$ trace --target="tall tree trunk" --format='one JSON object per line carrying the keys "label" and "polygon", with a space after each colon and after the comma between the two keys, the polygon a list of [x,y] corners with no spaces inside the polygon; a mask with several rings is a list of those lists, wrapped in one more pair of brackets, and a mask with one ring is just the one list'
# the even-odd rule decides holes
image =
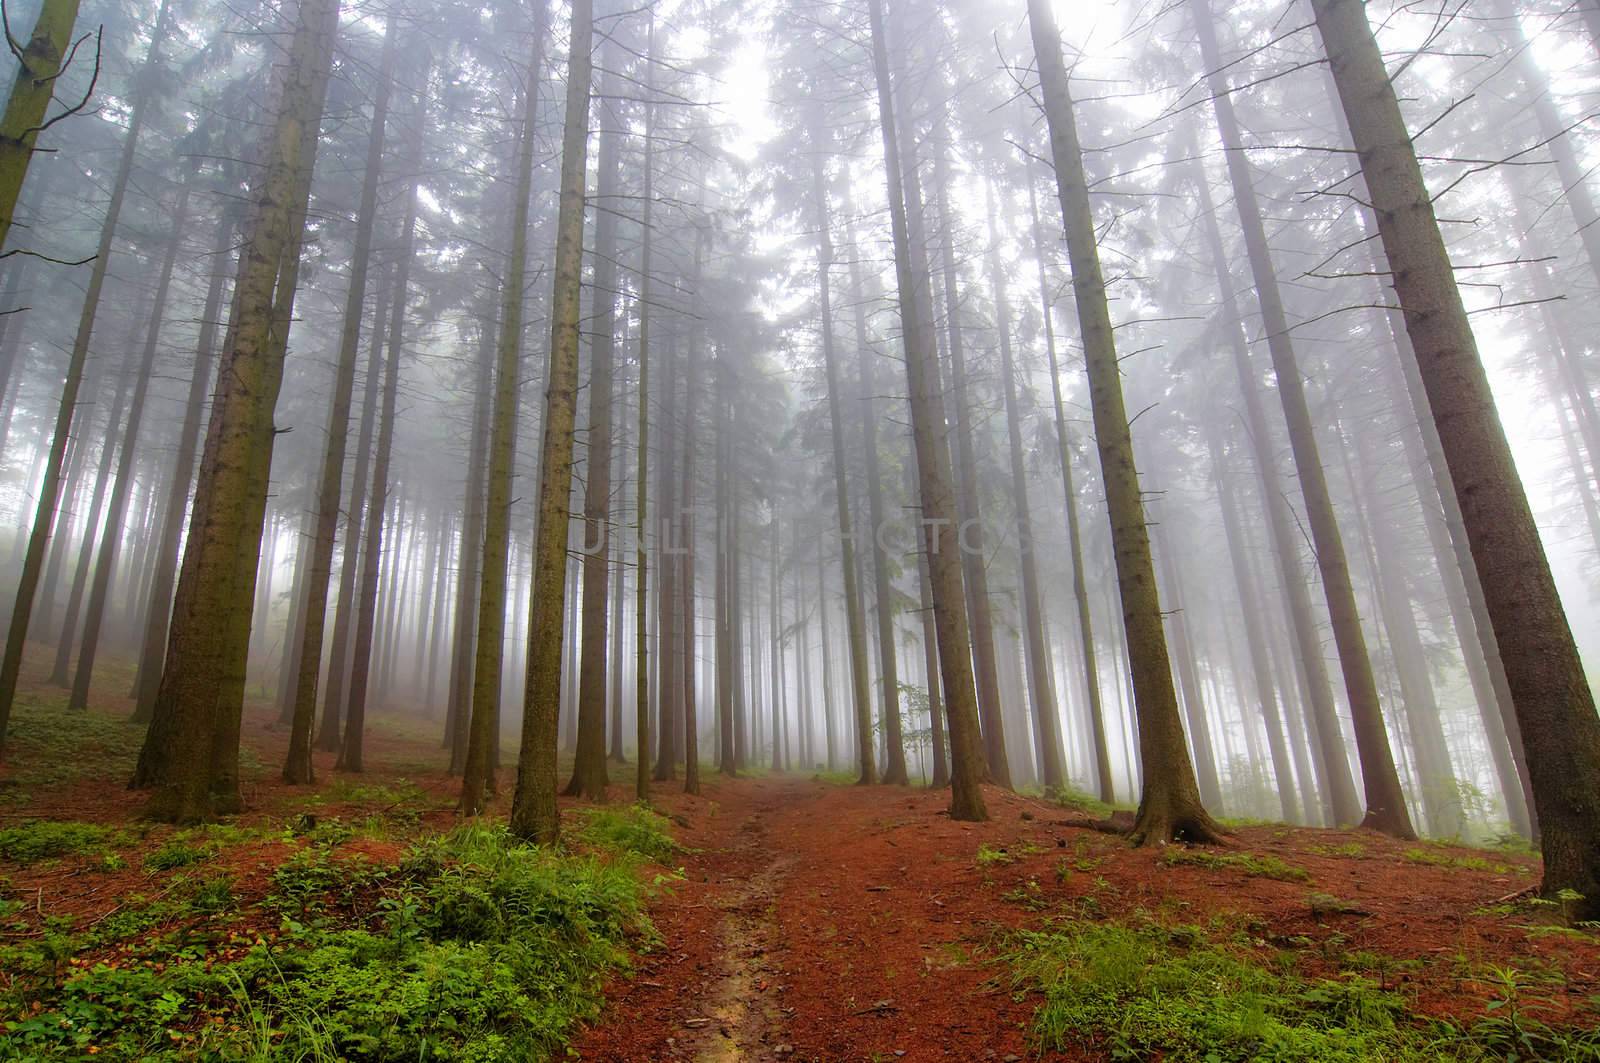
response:
{"label": "tall tree trunk", "polygon": [[1105,489],[1135,697],[1143,787],[1133,835],[1140,844],[1159,845],[1179,837],[1199,842],[1215,838],[1221,830],[1202,806],[1185,741],[1168,656],[1147,525],[1124,399],[1077,130],[1058,33],[1048,0],[1028,0],[1028,9],[1064,222],[1089,384],[1094,425]]}
{"label": "tall tree trunk", "polygon": [[[695,498],[696,400],[698,396],[703,328],[697,324],[690,337],[685,354],[685,382],[681,432],[683,437],[680,485],[677,490],[678,527],[681,538],[677,585],[679,617],[678,672],[681,694],[682,753],[685,767],[684,792],[699,794],[699,773],[696,666],[698,648],[696,642],[696,609]],[[700,291],[709,233],[704,226],[697,229],[692,275],[694,291]],[[703,307],[697,307],[697,321],[704,319]]]}
{"label": "tall tree trunk", "polygon": [[[873,749],[867,649],[855,558],[855,538],[851,526],[840,377],[833,326],[830,271],[834,264],[825,158],[831,146],[820,105],[813,105],[810,116],[812,208],[818,233],[818,272],[819,328],[824,364],[831,444],[835,503],[841,550],[853,716],[856,722],[858,784],[872,785],[878,781]],[[883,780],[890,783],[905,783],[902,752],[899,777]]]}
{"label": "tall tree trunk", "polygon": [[736,773],[736,759],[733,710],[734,661],[730,615],[731,577],[731,527],[734,519],[730,497],[731,434],[728,423],[727,349],[719,347],[713,371],[714,478],[715,536],[713,610],[715,669],[715,743],[719,773],[732,776]]}
{"label": "tall tree trunk", "polygon": [[[370,340],[350,494],[346,506],[344,544],[323,707],[316,735],[316,749],[337,753],[341,747],[343,715],[348,706],[353,634],[356,624],[364,524],[369,505],[368,493],[375,436],[381,400],[381,383],[397,264],[390,262],[379,280]],[[303,638],[295,644],[294,655],[298,663]]]}
{"label": "tall tree trunk", "polygon": [[474,415],[461,526],[455,609],[456,618],[452,654],[447,724],[451,774],[460,775],[465,767],[472,714],[473,668],[485,514],[484,492],[496,341],[493,292],[485,301],[487,308],[480,321],[479,362],[474,384]]}
{"label": "tall tree trunk", "polygon": [[1080,640],[1080,648],[1098,796],[1108,805],[1116,800],[1106,733],[1098,666],[1083,558],[1083,550],[1071,451],[1071,436],[1067,426],[1061,385],[1053,315],[1053,300],[1046,270],[1046,244],[1040,224],[1035,183],[1030,163],[1028,185],[1030,216],[1034,241],[1049,375],[1051,381],[1054,421],[1065,500],[1064,508],[1072,568],[1072,583]]}
{"label": "tall tree trunk", "polygon": [[1232,188],[1263,321],[1266,339],[1282,406],[1344,680],[1361,767],[1366,809],[1360,825],[1401,838],[1415,838],[1395,767],[1350,576],[1346,554],[1327,483],[1265,231],[1218,47],[1209,0],[1191,0],[1192,8]]}
{"label": "tall tree trunk", "polygon": [[303,601],[303,619],[289,747],[281,775],[286,784],[313,783],[312,749],[318,683],[321,674],[328,593],[343,484],[343,474],[368,277],[389,104],[397,54],[399,18],[391,16],[387,21],[374,98],[339,345],[330,400],[330,409],[317,497],[317,511]]}
{"label": "tall tree trunk", "polygon": [[74,681],[68,703],[69,709],[85,709],[122,533],[122,526],[134,480],[134,458],[177,255],[186,226],[191,185],[197,165],[192,162],[186,171],[173,212],[172,232],[162,261],[118,462],[117,472],[88,601]]}
{"label": "tall tree trunk", "polygon": [[71,652],[75,642],[85,593],[93,565],[97,537],[104,522],[104,506],[117,451],[118,431],[126,405],[129,385],[135,373],[135,366],[124,364],[119,375],[115,396],[111,405],[85,524],[78,551],[61,631],[57,642],[53,669],[49,679],[52,684],[65,687],[70,685]]}
{"label": "tall tree trunk", "polygon": [[1600,917],[1600,719],[1508,444],[1404,119],[1363,5],[1353,0],[1313,0],[1313,8],[1360,160],[1395,287],[1452,478],[1521,727],[1540,823],[1546,893],[1573,890],[1584,899],[1569,907],[1578,918]]}
{"label": "tall tree trunk", "polygon": [[932,611],[931,576],[925,551],[918,551],[919,611],[922,617],[921,641],[923,646],[926,690],[930,720],[930,738],[933,767],[929,786],[940,788],[951,784],[951,772],[947,748],[940,685],[941,674],[937,633]]}
{"label": "tall tree trunk", "polygon": [[1200,793],[1205,806],[1220,813],[1223,809],[1222,793],[1216,759],[1198,679],[1193,643],[1190,637],[1185,597],[1180,576],[1181,568],[1174,561],[1175,547],[1164,535],[1158,534],[1163,579],[1166,585],[1166,599],[1172,611],[1169,617],[1172,650]]}
{"label": "tall tree trunk", "polygon": [[[34,602],[61,496],[62,471],[94,323],[150,97],[148,89],[136,92],[93,263],[59,402],[44,478],[18,584],[4,657],[0,662],[0,753],[3,757],[7,727]],[[0,122],[0,248],[5,248],[20,191],[49,102],[78,10],[77,0],[44,0],[31,40],[20,55],[18,75]],[[170,5],[163,0],[141,74],[148,76],[160,62],[160,50],[170,19]],[[72,631],[68,626],[64,639],[70,644]]]}
{"label": "tall tree trunk", "polygon": [[658,751],[653,776],[657,782],[675,778],[677,753],[681,745],[681,717],[678,708],[681,703],[682,687],[678,672],[682,657],[678,642],[682,635],[678,588],[680,582],[682,545],[678,540],[678,417],[675,356],[676,337],[666,348],[663,369],[662,461],[657,487],[657,547],[660,577],[657,593],[658,701]]}
{"label": "tall tree trunk", "polygon": [[237,314],[219,378],[175,601],[165,666],[134,784],[155,788],[145,815],[184,822],[241,804],[236,790],[237,714],[231,700],[242,689],[249,616],[237,607],[253,590],[275,430],[273,415],[281,380],[307,201],[338,17],[338,0],[302,0],[268,152],[256,188],[236,299]]}
{"label": "tall tree trunk", "polygon": [[[943,144],[934,156],[935,203],[943,234],[941,264],[948,347],[952,371],[953,424],[955,437],[956,486],[960,523],[957,541],[960,550],[969,629],[971,633],[977,695],[990,781],[1009,788],[1012,783],[1005,741],[1004,718],[994,640],[992,609],[987,580],[988,554],[979,499],[979,478],[971,414],[972,407],[956,271],[955,233],[946,190],[951,182]],[[914,164],[908,164],[907,207],[917,201]],[[916,212],[910,213],[914,255],[918,246]]]}
{"label": "tall tree trunk", "polygon": [[607,630],[610,559],[611,482],[617,274],[617,196],[622,136],[614,105],[607,100],[611,79],[604,70],[617,52],[601,43],[600,112],[590,372],[584,495],[584,531],[582,573],[581,641],[577,705],[577,745],[573,774],[565,793],[604,801],[606,782],[606,695],[608,656]]}
{"label": "tall tree trunk", "polygon": [[893,101],[881,0],[869,0],[874,67],[896,264],[898,303],[904,340],[924,548],[928,555],[929,581],[952,754],[951,818],[972,821],[988,818],[980,784],[984,774],[983,751],[962,582],[961,557],[944,417],[942,386],[928,308],[929,274],[912,268],[907,198]]}
{"label": "tall tree trunk", "polygon": [[1318,630],[1314,620],[1291,513],[1279,482],[1259,384],[1250,362],[1242,319],[1230,278],[1209,184],[1202,169],[1196,169],[1194,181],[1221,297],[1222,327],[1229,347],[1244,408],[1246,434],[1252,449],[1273,552],[1287,604],[1295,643],[1297,666],[1304,672],[1308,710],[1319,756],[1316,761],[1324,818],[1329,824],[1349,826],[1360,821],[1361,813],[1337,717]]}
{"label": "tall tree trunk", "polygon": [[[561,169],[560,199],[551,310],[552,328],[540,464],[523,723],[515,793],[509,827],[516,837],[552,845],[559,835],[559,816],[556,804],[556,730],[560,704],[562,647],[566,603],[563,591],[567,568],[578,366],[586,168],[591,86],[593,23],[592,0],[573,0]],[[603,622],[604,593],[597,604]],[[603,708],[603,684],[597,702]],[[603,732],[599,749],[603,761]],[[597,637],[604,639],[603,623]]]}
{"label": "tall tree trunk", "polygon": [[[1254,570],[1250,563],[1250,552],[1241,533],[1231,477],[1225,466],[1220,430],[1214,419],[1207,425],[1207,441],[1212,479],[1217,487],[1231,567],[1239,593],[1239,603],[1244,625],[1254,691],[1266,728],[1281,813],[1286,823],[1301,822],[1294,786],[1296,776],[1285,739],[1258,602]],[[1242,685],[1243,677],[1236,674],[1236,681]]]}
{"label": "tall tree trunk", "polygon": [[1043,785],[1059,790],[1066,784],[1057,704],[1048,674],[1036,551],[1027,487],[1015,366],[1012,348],[1009,296],[995,232],[992,187],[986,183],[990,249],[987,257],[994,298],[1001,362],[1001,379],[1006,415],[1010,473],[1019,560],[1028,694],[1036,719],[1035,738]]}
{"label": "tall tree trunk", "polygon": [[[852,229],[848,232],[850,289],[858,363],[858,397],[862,427],[862,449],[867,482],[868,530],[871,552],[880,682],[880,710],[884,725],[887,750],[883,782],[890,784],[909,783],[901,721],[898,662],[894,634],[896,612],[889,563],[883,539],[888,529],[878,442],[878,410],[873,350],[868,339],[865,298],[860,265],[860,246]],[[942,723],[936,720],[939,764],[946,766],[939,785],[948,784],[948,767],[945,763]],[[930,705],[937,707],[937,692],[930,694]],[[931,642],[928,649],[937,654]]]}
{"label": "tall tree trunk", "polygon": [[[345,727],[335,770],[358,772],[363,771],[364,727],[367,696],[370,681],[378,589],[383,553],[385,511],[389,490],[401,358],[405,328],[409,275],[415,253],[419,190],[427,121],[426,95],[420,95],[411,131],[408,158],[410,166],[387,331],[383,398],[378,417],[378,429],[361,561],[361,581]],[[398,541],[403,531],[403,514],[398,511],[394,522],[391,566],[400,565]],[[416,74],[419,85],[427,85],[429,73],[427,66]]]}
{"label": "tall tree trunk", "polygon": [[233,270],[233,258],[229,252],[235,227],[231,211],[227,207],[217,220],[210,254],[211,272],[201,314],[200,329],[171,478],[156,549],[138,665],[133,722],[149,723],[160,683],[182,535],[202,423],[216,355],[216,341],[226,281]]}
{"label": "tall tree trunk", "polygon": [[653,87],[655,44],[655,17],[653,8],[648,17],[646,54],[643,183],[637,349],[638,369],[637,406],[636,539],[635,632],[636,800],[648,801],[650,774],[650,688],[649,663],[647,506],[649,462],[649,404],[651,399],[649,381],[649,325],[652,291],[652,232],[654,152],[653,138],[655,109]]}
{"label": "tall tree trunk", "polygon": [[[1371,432],[1343,433],[1341,457],[1363,533],[1366,559],[1373,576],[1373,592],[1389,642],[1419,783],[1415,788],[1430,834],[1445,838],[1460,838],[1464,825],[1463,811],[1426,657],[1405,576],[1396,568],[1403,556],[1392,529],[1395,518],[1377,508],[1383,492],[1376,478]],[[1359,480],[1350,467],[1350,451],[1354,449],[1359,467]]]}
{"label": "tall tree trunk", "polygon": [[497,721],[502,682],[508,558],[510,551],[510,511],[521,377],[521,356],[526,279],[527,237],[532,182],[534,141],[541,59],[549,9],[543,0],[534,2],[530,55],[517,131],[516,178],[512,204],[511,243],[501,294],[500,329],[496,353],[495,386],[488,445],[487,491],[478,577],[476,639],[472,669],[470,720],[459,811],[468,816],[480,814],[494,785],[492,748],[498,746]]}

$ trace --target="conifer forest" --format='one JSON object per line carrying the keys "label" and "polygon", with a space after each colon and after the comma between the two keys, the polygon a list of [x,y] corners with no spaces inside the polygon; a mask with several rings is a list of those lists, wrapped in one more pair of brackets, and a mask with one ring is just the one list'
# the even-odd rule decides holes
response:
{"label": "conifer forest", "polygon": [[1600,90],[1600,0],[0,0],[10,71],[0,127],[0,1061],[1099,1061],[1600,1061]]}

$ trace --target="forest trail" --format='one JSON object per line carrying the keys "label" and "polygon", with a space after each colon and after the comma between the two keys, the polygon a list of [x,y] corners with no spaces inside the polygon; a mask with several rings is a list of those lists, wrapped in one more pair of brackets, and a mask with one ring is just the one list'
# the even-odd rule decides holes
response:
{"label": "forest trail", "polygon": [[[1013,920],[979,882],[973,824],[953,824],[942,811],[948,796],[939,792],[866,790],[798,776],[706,780],[698,800],[670,791],[657,803],[676,820],[675,835],[692,850],[683,857],[685,879],[657,904],[653,917],[664,940],[609,990],[606,1013],[573,1047],[584,1060],[778,1061],[856,1059],[1016,1060],[1027,1053],[1022,1027],[1032,1009],[1012,1002],[1004,969],[990,963],[996,938]],[[1062,818],[1063,809],[996,791],[989,794],[993,811],[1024,827],[1045,817]]]}
{"label": "forest trail", "polygon": [[684,877],[667,885],[651,905],[660,941],[607,986],[605,1012],[572,1042],[576,1058],[603,1063],[702,1061],[770,1063],[883,1063],[933,1061],[1101,1060],[1108,1054],[1090,1038],[1064,1052],[1040,1052],[1028,1034],[1041,998],[1016,976],[1017,931],[1063,920],[1132,926],[1150,918],[1189,925],[1243,928],[1263,955],[1287,949],[1310,975],[1344,978],[1351,956],[1382,956],[1379,977],[1398,977],[1417,1015],[1477,1015],[1495,992],[1493,981],[1467,973],[1486,963],[1542,964],[1566,970],[1567,987],[1541,1003],[1553,1017],[1579,1015],[1588,996],[1600,992],[1600,949],[1566,935],[1540,935],[1495,912],[1536,881],[1537,864],[1520,855],[1395,841],[1370,832],[1253,825],[1236,827],[1226,847],[1136,849],[1097,829],[1089,813],[987,786],[988,823],[957,823],[947,816],[948,791],[852,786],[794,774],[731,780],[707,774],[700,797],[683,795],[680,783],[657,784],[653,804],[673,820]]}

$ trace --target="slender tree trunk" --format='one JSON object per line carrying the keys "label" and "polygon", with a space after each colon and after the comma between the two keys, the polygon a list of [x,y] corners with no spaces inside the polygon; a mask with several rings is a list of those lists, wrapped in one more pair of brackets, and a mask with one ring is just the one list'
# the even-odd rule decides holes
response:
{"label": "slender tree trunk", "polygon": [[192,162],[185,174],[174,209],[172,231],[161,266],[121,447],[115,481],[88,602],[76,671],[68,704],[69,709],[87,709],[90,684],[122,535],[121,530],[134,480],[134,461],[140,429],[179,246],[186,227],[190,189],[196,167]]}
{"label": "slender tree trunk", "polygon": [[1231,477],[1225,467],[1219,428],[1213,419],[1208,425],[1207,440],[1213,482],[1217,485],[1231,567],[1237,585],[1255,694],[1266,728],[1281,813],[1286,823],[1301,822],[1294,789],[1295,775],[1286,743],[1259,610],[1254,571],[1249,561],[1249,552],[1241,533]]}
{"label": "slender tree trunk", "polygon": [[1215,838],[1221,831],[1202,805],[1185,742],[1167,652],[1150,543],[1124,399],[1077,130],[1058,34],[1048,0],[1028,0],[1028,9],[1063,216],[1090,389],[1091,405],[1105,491],[1136,702],[1143,787],[1133,835],[1140,844],[1159,845],[1179,837],[1199,842]]}
{"label": "slender tree trunk", "polygon": [[637,350],[638,368],[637,410],[636,536],[635,633],[636,799],[643,802],[649,799],[650,703],[649,661],[647,512],[649,460],[649,364],[649,327],[652,291],[652,232],[654,151],[654,113],[653,78],[655,47],[655,9],[650,10],[646,50],[643,192]]}
{"label": "slender tree trunk", "polygon": [[714,407],[715,501],[714,601],[715,699],[715,733],[719,773],[731,776],[736,773],[736,760],[733,695],[735,665],[730,610],[731,589],[733,504],[730,497],[731,434],[728,423],[728,370],[726,348],[719,348],[714,369],[715,383],[713,387]]}
{"label": "slender tree trunk", "polygon": [[1313,8],[1360,160],[1392,276],[1452,478],[1521,727],[1539,817],[1547,894],[1571,889],[1584,899],[1568,907],[1577,918],[1600,917],[1600,719],[1507,441],[1404,119],[1363,5],[1349,0],[1313,0]]}
{"label": "slender tree trunk", "polygon": [[1403,838],[1415,838],[1395,767],[1351,581],[1343,541],[1334,510],[1275,273],[1261,215],[1222,65],[1208,0],[1191,0],[1193,12],[1229,173],[1289,437],[1340,662],[1355,735],[1366,805],[1362,826]]}
{"label": "slender tree trunk", "polygon": [[[559,815],[556,804],[556,731],[560,705],[562,647],[566,602],[562,591],[566,576],[577,391],[586,168],[591,86],[593,25],[592,0],[573,0],[553,291],[551,309],[552,329],[541,454],[523,722],[516,786],[509,826],[515,836],[543,844],[554,844],[559,834]],[[597,605],[602,622],[597,638],[604,642],[604,580]],[[603,716],[599,750],[603,774]],[[598,702],[603,711],[603,674]],[[609,447],[609,415],[604,445]]]}
{"label": "slender tree trunk", "polygon": [[682,687],[678,672],[682,657],[679,641],[682,629],[678,586],[681,570],[681,544],[678,540],[678,419],[675,356],[676,342],[668,344],[661,378],[664,384],[661,452],[663,456],[657,487],[658,506],[657,533],[660,579],[657,592],[658,700],[658,752],[653,777],[658,782],[675,778],[678,745],[681,735],[681,717],[677,707],[681,704]]}
{"label": "slender tree trunk", "polygon": [[[61,496],[61,474],[102,291],[150,97],[148,88],[135,92],[95,256],[92,263],[58,407],[46,471],[19,580],[4,657],[0,664],[0,757],[4,752],[7,723],[15,692],[34,599]],[[0,248],[5,248],[20,191],[49,102],[78,10],[76,0],[44,0],[31,40],[19,57],[19,73],[0,123]],[[161,48],[170,20],[170,5],[163,0],[141,72],[146,85],[161,60]],[[64,627],[62,641],[70,651],[75,626],[71,621]],[[65,663],[57,667],[60,684],[66,684]],[[94,528],[92,521],[83,542],[93,544]],[[110,461],[109,450],[101,462]]]}
{"label": "slender tree trunk", "polygon": [[581,655],[578,680],[576,754],[574,771],[565,793],[603,802],[608,780],[606,766],[606,691],[608,658],[607,629],[610,570],[609,541],[612,451],[617,269],[616,197],[619,180],[621,130],[607,97],[611,80],[603,70],[615,51],[601,44],[600,114],[590,375],[584,494],[584,534],[582,570]]}
{"label": "slender tree trunk", "polygon": [[[375,314],[369,347],[351,488],[346,508],[344,546],[340,564],[340,578],[322,713],[316,736],[317,750],[338,753],[342,740],[343,713],[347,710],[352,657],[351,644],[356,623],[364,525],[369,507],[368,493],[374,441],[381,399],[381,381],[395,277],[395,264],[391,262],[378,282]],[[298,663],[303,638],[296,643],[295,659]],[[307,535],[308,562],[310,543]]]}
{"label": "slender tree trunk", "polygon": [[521,377],[520,370],[526,280],[527,236],[532,185],[534,136],[541,59],[549,12],[545,2],[535,0],[530,55],[517,131],[517,151],[509,259],[501,290],[500,330],[496,353],[495,387],[488,441],[488,465],[483,538],[478,577],[476,639],[471,677],[471,704],[460,811],[469,816],[481,813],[494,787],[492,748],[498,746],[497,721],[502,678],[508,559],[510,551],[510,511]]}
{"label": "slender tree trunk", "polygon": [[[935,152],[935,202],[943,233],[941,264],[949,353],[951,363],[957,499],[961,524],[957,539],[961,557],[969,628],[972,640],[976,687],[990,782],[1010,788],[1012,783],[1005,741],[1004,718],[994,640],[992,609],[987,580],[988,553],[978,492],[980,479],[977,467],[959,290],[956,277],[954,231],[947,191],[950,182],[945,149]],[[908,205],[913,202],[914,166],[907,172]],[[916,238],[916,213],[912,213],[913,248],[922,242]]]}
{"label": "slender tree trunk", "polygon": [[[871,785],[878,781],[873,748],[866,640],[855,560],[855,538],[851,526],[841,391],[832,315],[830,271],[834,264],[827,181],[824,167],[825,153],[831,148],[820,106],[813,106],[810,119],[812,208],[818,232],[818,272],[819,328],[825,373],[831,442],[835,504],[842,560],[851,697],[857,735],[857,783]],[[898,777],[884,781],[904,784],[903,762]]]}
{"label": "slender tree trunk", "polygon": [[[681,614],[681,657],[683,758],[685,766],[684,792],[691,794],[700,793],[696,680],[697,647],[696,642],[696,585],[694,465],[696,442],[696,401],[698,390],[703,330],[697,325],[686,350],[685,393],[682,419],[683,455],[678,500],[682,555],[680,559],[679,593]],[[695,290],[699,292],[709,234],[703,227],[697,232],[693,273]]]}
{"label": "slender tree trunk", "polygon": [[[1370,452],[1372,433],[1361,431],[1352,439],[1350,433],[1342,433],[1341,459],[1364,534],[1366,560],[1373,577],[1373,592],[1390,644],[1390,653],[1399,687],[1419,784],[1414,787],[1431,835],[1452,839],[1461,835],[1465,821],[1452,765],[1410,593],[1396,565],[1403,556],[1391,524],[1397,518],[1376,509],[1382,495]],[[1349,466],[1352,448],[1359,464],[1359,479]]]}
{"label": "slender tree trunk", "polygon": [[1001,361],[1001,378],[1006,414],[1009,460],[1019,559],[1028,690],[1036,721],[1035,738],[1043,785],[1060,790],[1066,782],[1058,712],[1046,665],[1048,658],[1044,636],[1036,550],[1027,486],[1014,359],[1012,348],[1009,298],[1005,274],[1000,262],[992,199],[992,187],[987,185],[990,251],[987,257],[994,297]]}
{"label": "slender tree trunk", "polygon": [[[419,96],[408,152],[411,171],[407,188],[387,331],[382,405],[378,415],[378,432],[361,557],[361,577],[347,712],[336,771],[363,772],[364,725],[375,629],[377,599],[383,553],[385,509],[388,497],[410,270],[415,253],[420,175],[426,138],[427,111],[426,96]],[[403,513],[398,511],[394,523],[391,565],[400,564],[398,541],[403,531]],[[426,86],[429,74],[426,65],[417,75],[418,83]]]}
{"label": "slender tree trunk", "polygon": [[1106,733],[1098,666],[1084,565],[1082,541],[1071,453],[1071,436],[1066,424],[1053,318],[1053,301],[1046,271],[1046,242],[1040,225],[1035,182],[1030,164],[1028,185],[1029,205],[1034,239],[1045,341],[1052,392],[1054,421],[1065,500],[1064,508],[1072,567],[1072,582],[1080,639],[1080,649],[1099,800],[1109,804],[1116,800]]}
{"label": "slender tree trunk", "polygon": [[117,387],[108,418],[84,530],[81,538],[61,631],[57,642],[53,669],[48,682],[65,688],[70,685],[71,659],[84,599],[95,556],[95,545],[104,523],[104,507],[117,452],[118,436],[128,396],[128,387],[135,374],[135,366],[124,364],[119,374]]}
{"label": "slender tree trunk", "polygon": [[292,784],[313,783],[312,746],[330,580],[338,520],[362,318],[364,310],[389,105],[397,53],[399,18],[388,18],[374,98],[339,345],[330,400],[330,408],[317,499],[317,511],[304,593],[303,616],[289,748],[282,772],[283,781]]}
{"label": "slender tree trunk", "polygon": [[[888,528],[878,445],[878,410],[873,350],[868,340],[865,297],[860,265],[860,245],[852,229],[848,234],[850,287],[858,361],[858,380],[863,454],[866,474],[869,524],[867,531],[871,551],[881,694],[880,710],[884,724],[887,753],[883,781],[888,784],[909,783],[902,730],[897,652],[894,639],[895,608],[888,560],[883,538]],[[943,762],[942,723],[935,723],[940,732],[939,758]],[[939,784],[948,784],[948,765]],[[930,697],[930,705],[937,705],[936,693]]]}
{"label": "slender tree trunk", "polygon": [[1200,793],[1204,804],[1220,813],[1223,809],[1222,793],[1217,764],[1199,684],[1193,646],[1187,621],[1186,598],[1183,592],[1179,566],[1174,561],[1175,546],[1163,536],[1158,534],[1162,573],[1166,587],[1166,598],[1171,611],[1169,616],[1172,650]]}
{"label": "slender tree trunk", "polygon": [[901,163],[881,0],[869,0],[873,57],[896,265],[899,309],[904,339],[923,539],[928,559],[929,579],[952,754],[952,790],[950,812],[953,819],[975,821],[988,818],[979,783],[984,775],[983,753],[962,582],[961,558],[943,411],[942,387],[928,307],[929,274],[912,269],[908,200]]}
{"label": "slender tree trunk", "polygon": [[1281,488],[1257,378],[1250,363],[1240,312],[1229,275],[1208,181],[1198,168],[1194,178],[1221,298],[1222,326],[1231,354],[1245,413],[1245,430],[1252,448],[1273,551],[1287,603],[1297,654],[1297,665],[1304,672],[1308,710],[1319,756],[1316,760],[1324,818],[1329,824],[1349,826],[1359,822],[1362,815],[1337,718],[1319,634],[1314,621],[1289,506]]}
{"label": "slender tree trunk", "polygon": [[484,492],[496,344],[495,319],[492,296],[484,301],[490,305],[480,324],[479,363],[475,383],[474,417],[460,539],[455,610],[456,618],[451,667],[448,721],[451,774],[460,775],[465,767],[472,714],[473,666],[477,625],[478,595],[480,591],[485,503]]}
{"label": "slender tree trunk", "polygon": [[926,689],[929,710],[933,768],[930,786],[940,788],[951,784],[951,771],[947,752],[940,684],[941,675],[936,627],[933,614],[931,591],[931,579],[926,551],[918,551],[918,563],[919,611],[922,617],[921,641],[923,646]]}

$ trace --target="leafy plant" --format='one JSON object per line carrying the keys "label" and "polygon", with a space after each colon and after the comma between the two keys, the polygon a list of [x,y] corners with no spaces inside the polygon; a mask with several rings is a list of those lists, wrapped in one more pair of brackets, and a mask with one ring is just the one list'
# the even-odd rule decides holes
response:
{"label": "leafy plant", "polygon": [[581,824],[576,836],[587,845],[635,855],[656,863],[665,863],[681,851],[681,847],[670,835],[666,818],[642,804],[635,804],[620,809],[592,808],[578,811]]}

